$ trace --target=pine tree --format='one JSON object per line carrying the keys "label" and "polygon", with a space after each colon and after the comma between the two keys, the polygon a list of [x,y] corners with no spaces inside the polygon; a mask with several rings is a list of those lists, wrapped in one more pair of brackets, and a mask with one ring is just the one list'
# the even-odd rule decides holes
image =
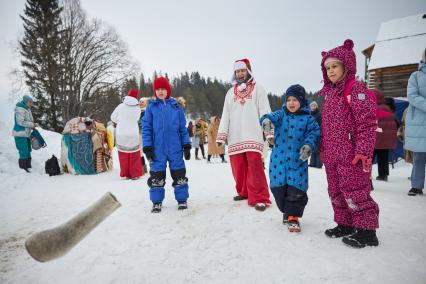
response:
{"label": "pine tree", "polygon": [[60,77],[62,73],[61,64],[61,47],[62,47],[60,26],[61,22],[60,15],[62,10],[59,6],[57,0],[27,0],[24,12],[25,14],[20,16],[24,23],[24,36],[20,43],[20,52],[23,58],[21,62],[23,69],[26,83],[29,88],[30,93],[36,98],[37,102],[33,108],[33,113],[36,120],[42,127],[57,131],[61,131],[64,125],[61,117],[58,96],[60,89]]}
{"label": "pine tree", "polygon": [[139,88],[136,77],[133,77],[129,79],[125,79],[122,86],[121,97],[123,97],[127,95],[130,89],[134,89],[139,90]]}

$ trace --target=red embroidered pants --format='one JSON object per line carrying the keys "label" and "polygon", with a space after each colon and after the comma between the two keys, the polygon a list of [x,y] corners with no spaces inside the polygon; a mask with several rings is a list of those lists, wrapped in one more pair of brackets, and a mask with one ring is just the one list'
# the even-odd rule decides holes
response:
{"label": "red embroidered pants", "polygon": [[118,151],[119,160],[120,164],[120,176],[122,177],[133,178],[137,178],[143,175],[143,172],[141,160],[141,155],[140,151],[129,153]]}
{"label": "red embroidered pants", "polygon": [[230,160],[232,171],[236,184],[236,189],[239,196],[248,197],[248,204],[253,206],[257,203],[271,204],[269,192],[266,178],[260,153],[254,152],[246,152],[238,154],[230,155]]}

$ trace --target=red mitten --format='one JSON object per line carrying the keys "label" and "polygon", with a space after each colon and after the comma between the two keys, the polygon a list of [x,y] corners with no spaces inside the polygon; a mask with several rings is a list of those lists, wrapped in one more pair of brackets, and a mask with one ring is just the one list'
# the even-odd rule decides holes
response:
{"label": "red mitten", "polygon": [[357,154],[353,160],[352,163],[354,165],[356,165],[361,159],[363,171],[367,173],[371,172],[372,166],[372,160],[366,156],[361,154]]}

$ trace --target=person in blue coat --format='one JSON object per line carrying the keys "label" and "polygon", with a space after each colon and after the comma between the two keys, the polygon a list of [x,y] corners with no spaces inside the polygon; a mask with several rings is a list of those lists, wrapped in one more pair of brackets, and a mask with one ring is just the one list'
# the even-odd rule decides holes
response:
{"label": "person in blue coat", "polygon": [[409,79],[407,87],[407,96],[409,103],[408,109],[405,122],[405,149],[413,152],[413,168],[411,176],[411,188],[407,194],[411,196],[422,195],[425,182],[426,149],[426,48],[422,53],[422,59],[419,65],[418,71],[412,73]]}
{"label": "person in blue coat", "polygon": [[320,134],[320,129],[314,117],[310,114],[310,110],[305,97],[305,89],[299,85],[292,85],[285,91],[285,103],[282,109],[262,116],[260,120],[266,136],[274,128],[274,137],[269,140],[270,144],[274,144],[270,159],[269,173],[270,181],[270,187],[278,207],[283,214],[283,223],[287,225],[290,232],[296,232],[300,231],[300,227],[298,218],[302,216],[308,200],[307,192],[308,188],[308,158],[316,148]]}
{"label": "person in blue coat", "polygon": [[187,209],[187,200],[189,196],[188,189],[188,182],[183,155],[187,161],[190,159],[190,152],[191,146],[188,133],[186,127],[186,121],[183,109],[175,99],[171,97],[172,92],[171,87],[167,79],[163,77],[159,77],[154,80],[153,85],[154,93],[156,99],[151,100],[142,119],[143,123],[142,134],[143,146],[143,150],[150,164],[150,177],[147,184],[150,188],[150,199],[153,204],[152,213],[160,213],[165,194],[166,167],[168,163],[173,181],[174,192],[178,205],[179,210]]}

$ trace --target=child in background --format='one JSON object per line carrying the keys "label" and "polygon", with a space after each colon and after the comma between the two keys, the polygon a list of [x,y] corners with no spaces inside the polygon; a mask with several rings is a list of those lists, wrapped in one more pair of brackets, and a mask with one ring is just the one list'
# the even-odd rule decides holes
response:
{"label": "child in background", "polygon": [[285,93],[285,103],[282,109],[265,115],[261,117],[260,121],[267,137],[271,133],[269,129],[274,128],[274,138],[270,138],[269,142],[274,145],[270,159],[269,175],[270,179],[270,187],[278,207],[283,214],[283,223],[287,224],[289,232],[300,232],[299,218],[303,215],[304,209],[308,201],[307,191],[308,189],[308,159],[312,152],[315,151],[320,134],[320,129],[314,117],[310,114],[310,110],[305,97],[305,89],[299,85],[294,85],[289,87]]}
{"label": "child in background", "polygon": [[356,60],[352,40],[347,39],[343,45],[322,53],[321,67],[323,72],[324,86],[319,94],[324,97],[322,116],[320,147],[320,153],[325,166],[328,183],[328,191],[334,212],[334,220],[338,225],[334,228],[326,230],[325,233],[328,237],[335,238],[343,237],[342,241],[349,246],[360,248],[367,246],[378,246],[378,241],[375,230],[378,226],[379,209],[377,204],[370,195],[370,189],[371,162],[375,145],[377,124],[376,113],[376,104],[374,94],[362,83],[355,80],[356,70]]}
{"label": "child in background", "polygon": [[171,98],[172,90],[167,78],[159,77],[154,80],[153,84],[154,94],[156,98],[150,102],[146,109],[143,119],[142,135],[143,143],[143,150],[150,164],[150,177],[147,184],[150,188],[150,199],[153,204],[152,213],[157,213],[161,212],[165,191],[164,187],[166,178],[166,168],[168,162],[173,183],[175,198],[178,203],[178,210],[182,210],[187,209],[188,189],[188,180],[186,176],[186,171],[183,154],[186,160],[190,160],[190,152],[191,146],[188,133],[183,109],[175,99]]}
{"label": "child in background", "polygon": [[194,127],[194,133],[192,141],[192,147],[196,148],[195,149],[195,159],[197,160],[201,160],[198,156],[199,149],[202,144],[200,143],[201,139],[201,137],[203,134],[202,128],[200,120],[196,120],[195,129]]}
{"label": "child in background", "polygon": [[142,97],[139,101],[139,106],[141,110],[141,112],[139,122],[140,137],[141,151],[141,162],[143,169],[144,173],[147,173],[148,171],[147,166],[143,152],[142,134],[143,122],[143,117],[145,113],[147,105],[149,104],[150,98],[146,97]]}

